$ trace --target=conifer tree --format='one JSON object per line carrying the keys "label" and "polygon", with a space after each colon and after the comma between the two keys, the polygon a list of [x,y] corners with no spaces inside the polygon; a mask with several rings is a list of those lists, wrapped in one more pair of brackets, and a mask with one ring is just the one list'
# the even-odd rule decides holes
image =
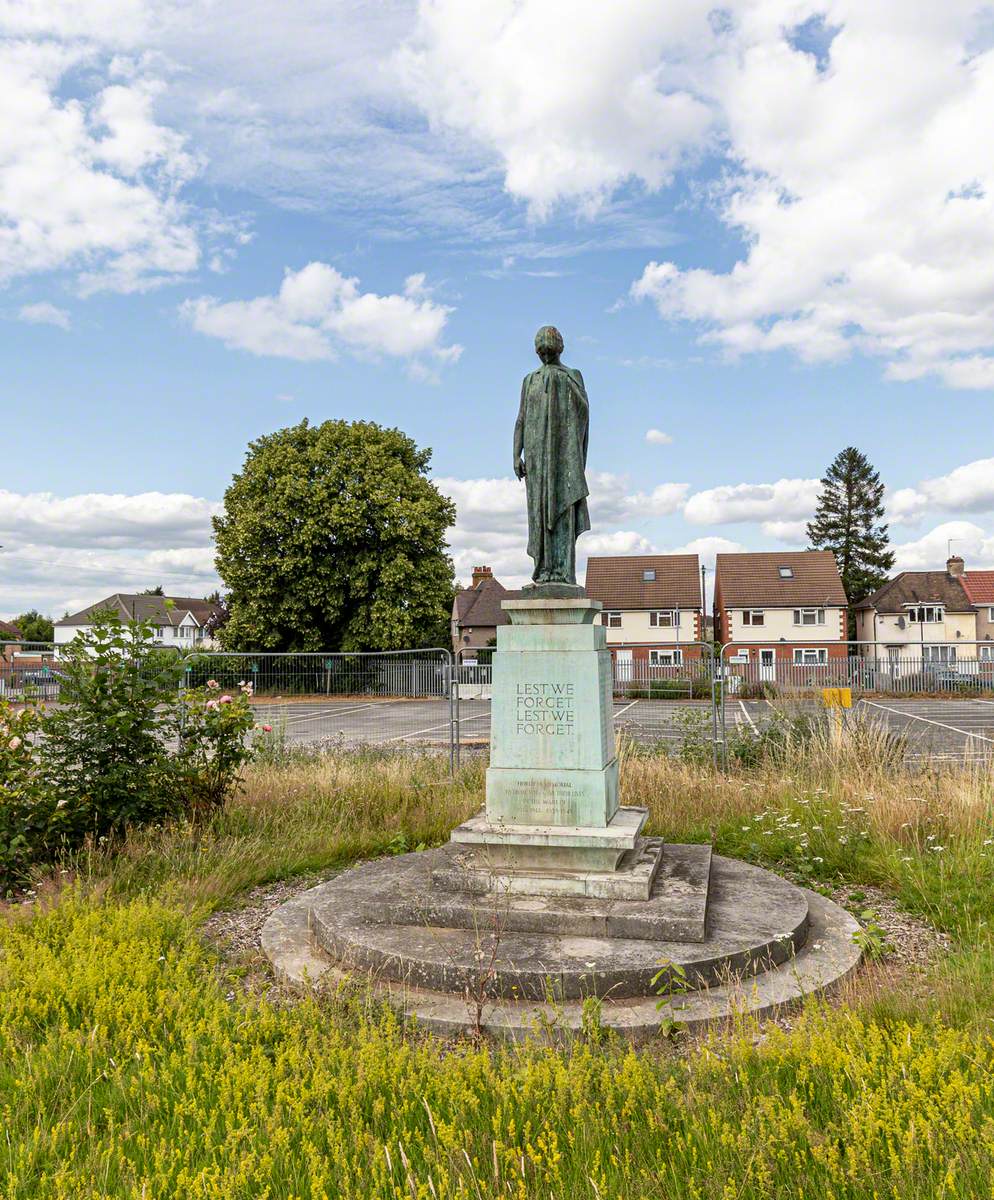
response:
{"label": "conifer tree", "polygon": [[884,523],[884,484],[864,454],[850,445],[837,454],[822,480],[822,488],[814,518],[806,527],[812,549],[828,549],[834,554],[846,594],[851,606],[885,583],[894,562],[894,554],[889,548],[888,526]]}

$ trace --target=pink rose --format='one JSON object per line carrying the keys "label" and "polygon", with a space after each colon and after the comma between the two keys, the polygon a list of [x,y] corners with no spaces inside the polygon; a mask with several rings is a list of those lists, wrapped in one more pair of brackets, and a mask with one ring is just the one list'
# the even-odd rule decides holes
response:
{"label": "pink rose", "polygon": [[272,732],[272,725],[263,725],[262,728],[263,732],[269,733]]}
{"label": "pink rose", "polygon": [[208,689],[218,689],[220,684],[215,680],[212,679],[207,681],[207,685],[206,685]]}
{"label": "pink rose", "polygon": [[20,747],[22,743],[20,737],[14,736],[16,737],[12,738],[9,744],[9,748],[16,751]]}
{"label": "pink rose", "polygon": [[219,706],[217,700],[211,699],[206,702],[205,707],[208,710],[217,710]]}
{"label": "pink rose", "polygon": [[219,703],[223,705],[224,704],[228,704],[232,702],[232,695],[226,694],[220,697]]}

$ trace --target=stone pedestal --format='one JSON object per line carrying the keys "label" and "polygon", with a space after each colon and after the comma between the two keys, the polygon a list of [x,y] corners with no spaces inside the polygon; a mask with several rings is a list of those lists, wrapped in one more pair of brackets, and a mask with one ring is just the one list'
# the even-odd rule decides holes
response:
{"label": "stone pedestal", "polygon": [[[612,669],[604,628],[597,621],[601,603],[573,594],[504,601],[511,625],[499,628],[493,665],[490,767],[487,772],[485,812],[453,830],[452,840],[468,850],[460,859],[464,888],[478,893],[483,888],[539,895],[569,895],[648,899],[658,869],[660,847],[640,837],[646,810],[618,807],[618,767],[613,726]],[[450,873],[444,883],[455,884]]]}

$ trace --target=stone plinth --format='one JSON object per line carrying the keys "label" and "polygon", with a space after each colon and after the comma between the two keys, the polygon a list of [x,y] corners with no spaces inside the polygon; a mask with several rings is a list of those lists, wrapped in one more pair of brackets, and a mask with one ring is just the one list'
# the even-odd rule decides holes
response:
{"label": "stone plinth", "polygon": [[466,849],[445,884],[462,890],[643,900],[649,897],[659,864],[661,844],[640,837],[646,810],[618,807],[618,770],[613,723],[612,667],[604,629],[597,620],[601,604],[570,592],[503,602],[512,624],[499,628],[493,666],[490,766],[486,776],[486,811],[453,830],[452,840]]}

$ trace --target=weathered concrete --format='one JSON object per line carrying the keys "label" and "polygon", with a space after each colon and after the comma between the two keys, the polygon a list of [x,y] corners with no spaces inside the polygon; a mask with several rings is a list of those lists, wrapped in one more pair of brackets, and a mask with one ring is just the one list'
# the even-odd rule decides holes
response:
{"label": "weathered concrete", "polygon": [[[646,867],[656,874],[650,897],[632,899],[608,892],[582,899],[572,894],[554,895],[546,878],[540,895],[523,894],[515,888],[521,877],[509,875],[505,891],[491,886],[498,875],[479,880],[479,871],[466,872],[458,865],[459,853],[449,846],[438,850],[435,865],[421,864],[410,875],[411,894],[397,898],[378,895],[365,911],[369,919],[383,923],[474,929],[491,927],[497,911],[502,929],[510,931],[596,937],[615,937],[647,940],[704,941],[712,848],[698,845],[664,846],[660,839],[643,839],[642,847],[648,851]],[[600,882],[612,888],[624,872]],[[571,873],[565,880],[572,886],[576,877]]]}
{"label": "weathered concrete", "polygon": [[[641,829],[647,818],[647,809],[626,807],[617,810],[608,825],[576,826],[509,822],[491,819],[487,813],[479,814],[456,828],[451,835],[452,843],[467,850],[457,861],[466,871],[475,871],[482,876],[493,873],[523,872],[518,890],[541,895],[541,878],[559,874],[562,884],[550,883],[550,891],[560,893],[571,890],[578,895],[589,894],[582,876],[590,872],[615,873],[624,854],[637,849]],[[576,887],[569,889],[566,872],[578,872]],[[648,897],[649,880],[632,898]]]}
{"label": "weathered concrete", "polygon": [[[649,901],[661,863],[662,840],[639,837],[634,847],[622,854],[613,870],[586,870],[576,865],[576,857],[570,854],[569,865],[558,871],[548,862],[537,868],[496,866],[488,853],[458,851],[452,854],[449,863],[435,868],[432,873],[432,883],[438,888],[456,892],[469,892],[476,896],[491,894],[500,896],[573,897],[606,900]],[[710,856],[710,846],[702,846],[695,849]]]}
{"label": "weathered concrete", "polygon": [[[740,1014],[768,1014],[790,1008],[807,994],[825,991],[842,981],[858,964],[861,954],[852,937],[860,926],[845,910],[811,890],[799,889],[808,907],[808,936],[793,956],[763,972],[742,978],[733,977],[677,997],[659,1010],[655,996],[622,1000],[612,995],[603,1001],[602,1024],[635,1043],[655,1037],[663,1021],[677,1020],[691,1028]],[[282,982],[303,986],[334,986],[350,977],[316,941],[310,919],[315,888],[275,910],[261,932],[262,947]],[[483,1003],[480,1025],[487,1034],[507,1040],[570,1037],[583,1027],[583,1002],[566,1000],[552,1003],[500,1000]],[[477,1027],[476,1007],[461,996],[443,994],[372,976],[368,978],[373,991],[418,1021],[420,1026],[443,1036],[457,1036]]]}
{"label": "weathered concrete", "polygon": [[[711,870],[707,934],[702,942],[684,942],[660,938],[577,935],[560,931],[555,923],[560,904],[545,910],[545,923],[536,909],[529,931],[507,928],[511,902],[494,896],[490,905],[480,906],[478,923],[471,927],[439,927],[427,921],[414,925],[407,907],[403,925],[381,920],[390,904],[405,905],[424,891],[433,858],[443,852],[431,851],[383,860],[348,871],[312,892],[311,921],[317,943],[343,965],[416,987],[459,994],[481,988],[490,996],[537,999],[552,995],[566,1000],[591,995],[625,998],[653,994],[652,980],[663,964],[678,964],[694,987],[721,981],[728,973],[754,973],[786,960],[803,944],[807,926],[807,903],[800,890],[775,875],[744,863],[715,857]],[[613,902],[604,917],[624,917],[625,902]],[[594,903],[580,901],[578,910]]]}

